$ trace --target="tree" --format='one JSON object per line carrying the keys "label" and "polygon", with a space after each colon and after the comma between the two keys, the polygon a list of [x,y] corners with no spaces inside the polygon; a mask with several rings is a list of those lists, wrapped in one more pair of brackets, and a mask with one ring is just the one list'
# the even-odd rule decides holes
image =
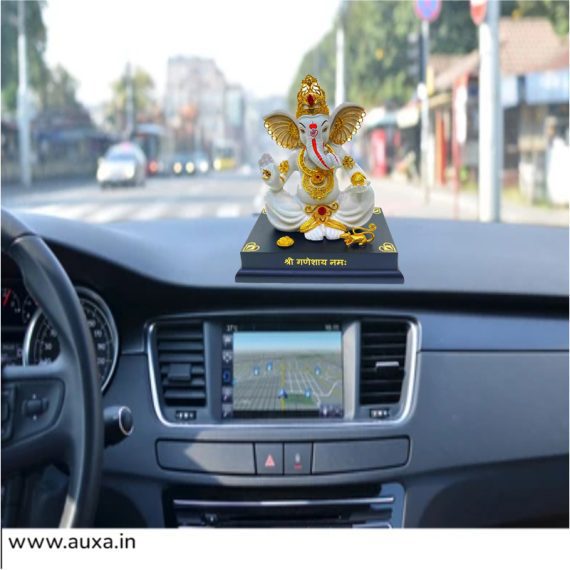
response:
{"label": "tree", "polygon": [[[18,27],[18,2],[13,0],[2,0],[1,5],[1,82],[2,106],[5,111],[12,112],[16,109],[17,101],[18,77],[18,51],[17,47]],[[42,11],[45,5],[43,1],[30,0],[25,2],[28,69],[30,86],[38,95],[41,103],[45,95],[44,87],[47,81],[49,73],[44,57],[46,46],[47,37]]]}
{"label": "tree", "polygon": [[133,116],[138,120],[146,120],[146,117],[155,113],[157,104],[154,95],[154,82],[150,74],[138,66],[131,74],[126,70],[119,79],[112,83],[112,96],[111,100],[107,106],[107,117],[112,126],[119,130],[124,130],[126,126],[126,117],[128,106],[128,101],[131,82],[132,84],[133,108]]}
{"label": "tree", "polygon": [[548,18],[552,25],[554,30],[558,35],[563,36],[568,35],[569,29],[569,2],[566,0],[518,0],[516,1],[508,1],[502,3],[502,14],[512,16],[513,18],[530,17],[544,17]]}
{"label": "tree", "polygon": [[76,97],[78,82],[63,66],[59,65],[49,71],[49,80],[45,89],[45,96],[44,107],[54,109],[79,109],[81,106]]}
{"label": "tree", "polygon": [[[418,28],[418,23],[410,4],[406,2],[390,1],[392,2],[351,2],[346,5],[344,17],[347,50],[346,57],[346,81],[348,98],[366,106],[375,106],[379,101],[400,103],[410,96],[414,86],[406,74],[407,38],[411,31]],[[290,91],[290,102],[294,104],[301,80],[308,72],[316,76],[330,96],[333,92],[335,77],[335,34],[334,30],[327,34],[320,43],[304,57]]]}
{"label": "tree", "polygon": [[436,21],[430,25],[430,51],[433,53],[456,54],[462,54],[471,52],[478,47],[478,32],[471,19],[469,2],[465,0],[459,1],[443,1],[440,15]]}

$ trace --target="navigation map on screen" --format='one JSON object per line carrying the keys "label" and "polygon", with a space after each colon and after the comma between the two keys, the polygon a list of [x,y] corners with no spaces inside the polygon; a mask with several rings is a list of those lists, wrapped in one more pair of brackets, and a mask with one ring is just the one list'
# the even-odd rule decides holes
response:
{"label": "navigation map on screen", "polygon": [[340,331],[321,331],[265,332],[235,332],[233,336],[233,415],[250,412],[263,412],[267,415],[307,415],[341,417],[343,412],[342,338]]}

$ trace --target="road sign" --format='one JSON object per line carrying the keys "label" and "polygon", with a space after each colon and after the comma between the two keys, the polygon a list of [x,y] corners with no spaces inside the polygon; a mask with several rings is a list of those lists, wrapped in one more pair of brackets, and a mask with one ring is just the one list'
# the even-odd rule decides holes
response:
{"label": "road sign", "polygon": [[417,16],[420,20],[430,22],[434,22],[438,17],[440,13],[442,5],[442,0],[414,0],[414,6],[415,12]]}
{"label": "road sign", "polygon": [[472,21],[478,26],[485,20],[487,9],[488,0],[470,0],[470,10]]}

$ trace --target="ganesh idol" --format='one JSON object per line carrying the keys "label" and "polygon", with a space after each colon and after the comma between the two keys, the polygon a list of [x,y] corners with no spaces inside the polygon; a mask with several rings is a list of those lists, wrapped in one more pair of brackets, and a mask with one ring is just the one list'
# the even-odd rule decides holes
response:
{"label": "ganesh idol", "polygon": [[[351,230],[366,230],[362,227],[370,220],[374,209],[374,192],[362,170],[352,157],[341,147],[349,141],[361,125],[365,112],[362,107],[348,103],[339,106],[330,114],[325,92],[313,76],[307,75],[303,80],[297,96],[296,117],[284,112],[275,112],[264,118],[264,124],[269,134],[278,145],[293,152],[288,158],[277,165],[269,155],[264,155],[259,162],[263,179],[269,188],[265,198],[266,213],[269,221],[276,229],[286,232],[300,231],[310,241],[346,239]],[[294,195],[284,189],[284,185],[292,174],[298,170],[301,180]],[[336,175],[340,168],[347,174],[350,184],[341,191]]]}

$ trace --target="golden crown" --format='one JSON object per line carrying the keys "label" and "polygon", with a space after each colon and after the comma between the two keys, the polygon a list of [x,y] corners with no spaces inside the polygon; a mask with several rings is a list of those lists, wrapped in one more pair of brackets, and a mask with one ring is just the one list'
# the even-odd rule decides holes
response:
{"label": "golden crown", "polygon": [[303,115],[329,114],[329,109],[327,105],[325,92],[320,86],[317,79],[308,74],[301,82],[301,87],[297,95],[297,106],[296,117],[298,118]]}

